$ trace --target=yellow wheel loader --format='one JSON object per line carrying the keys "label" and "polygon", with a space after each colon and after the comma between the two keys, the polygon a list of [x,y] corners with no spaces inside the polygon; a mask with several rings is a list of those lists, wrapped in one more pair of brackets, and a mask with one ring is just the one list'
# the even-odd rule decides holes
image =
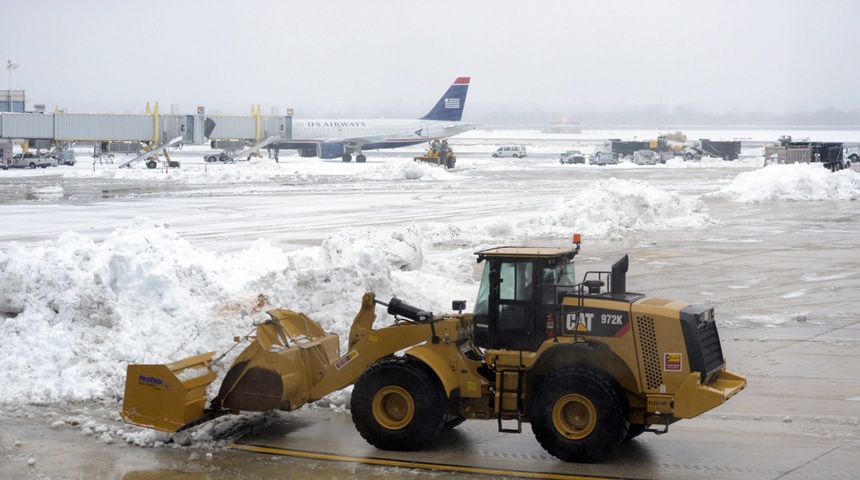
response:
{"label": "yellow wheel loader", "polygon": [[431,163],[451,169],[455,167],[456,163],[456,157],[452,149],[448,146],[447,141],[440,142],[438,141],[434,141],[430,143],[430,147],[425,154],[414,158],[415,162],[420,162]]}
{"label": "yellow wheel loader", "polygon": [[[747,385],[745,378],[726,369],[713,308],[626,291],[627,255],[613,265],[611,271],[587,271],[580,282],[575,282],[573,257],[580,251],[577,236],[573,248],[503,247],[477,252],[478,262],[486,262],[473,314],[463,313],[465,301],[453,301],[453,314],[435,315],[392,298],[387,304],[366,293],[351,328],[345,352],[340,350],[340,339],[303,314],[285,310],[270,310],[268,320],[258,325],[255,337],[227,371],[217,396],[206,407],[205,388],[217,377],[211,366],[213,352],[165,365],[129,365],[122,416],[129,423],[166,431],[178,431],[218,416],[246,411],[293,410],[352,384],[351,411],[355,426],[364,439],[381,450],[418,450],[432,443],[441,432],[471,418],[497,421],[499,431],[518,433],[527,421],[543,448],[563,461],[600,462],[622,442],[645,432],[665,433],[675,421],[696,416],[724,403]],[[376,305],[381,303],[396,320],[390,326],[373,329]]]}

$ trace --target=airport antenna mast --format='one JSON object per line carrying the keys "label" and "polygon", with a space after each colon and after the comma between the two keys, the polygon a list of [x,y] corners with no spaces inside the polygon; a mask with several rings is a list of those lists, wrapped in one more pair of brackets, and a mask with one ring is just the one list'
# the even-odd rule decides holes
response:
{"label": "airport antenna mast", "polygon": [[6,70],[9,70],[9,112],[15,112],[15,107],[12,106],[12,71],[21,66],[16,63],[12,63],[12,59],[6,62]]}
{"label": "airport antenna mast", "polygon": [[9,87],[10,93],[12,90],[12,72],[20,66],[19,64],[13,64],[11,60],[7,60],[7,67],[9,78]]}

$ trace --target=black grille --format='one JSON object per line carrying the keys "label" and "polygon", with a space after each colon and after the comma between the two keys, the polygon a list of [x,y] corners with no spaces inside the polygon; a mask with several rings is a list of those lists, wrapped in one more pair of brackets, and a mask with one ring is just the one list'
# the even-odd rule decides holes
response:
{"label": "black grille", "polygon": [[718,330],[712,308],[700,305],[691,305],[681,310],[680,317],[686,348],[691,370],[700,372],[703,383],[709,382],[715,373],[723,369],[724,361]]}

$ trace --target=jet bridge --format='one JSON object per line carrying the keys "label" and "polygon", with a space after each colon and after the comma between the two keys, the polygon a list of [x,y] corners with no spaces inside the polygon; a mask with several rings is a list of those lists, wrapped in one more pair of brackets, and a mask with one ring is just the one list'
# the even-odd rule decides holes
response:
{"label": "jet bridge", "polygon": [[220,152],[204,155],[205,162],[233,162],[247,156],[258,154],[259,150],[279,140],[292,140],[292,116],[279,116],[274,114],[270,116],[262,116],[259,105],[252,109],[250,116],[237,116],[211,115],[207,117],[211,130],[208,137],[214,150],[222,150]]}
{"label": "jet bridge", "polygon": [[96,145],[95,152],[142,153],[119,165],[126,168],[146,159],[151,159],[146,163],[149,168],[157,167],[158,155],[165,152],[168,147],[179,144],[203,144],[208,140],[228,140],[242,146],[241,152],[231,151],[231,158],[237,158],[254,154],[274,141],[291,139],[292,116],[262,116],[258,105],[249,116],[205,116],[201,107],[196,115],[160,115],[157,102],[153,111],[147,103],[146,115],[107,114],[49,113],[0,113],[0,143],[6,146],[4,154],[11,152],[10,144],[21,143],[28,147],[55,149],[75,143],[92,143]]}

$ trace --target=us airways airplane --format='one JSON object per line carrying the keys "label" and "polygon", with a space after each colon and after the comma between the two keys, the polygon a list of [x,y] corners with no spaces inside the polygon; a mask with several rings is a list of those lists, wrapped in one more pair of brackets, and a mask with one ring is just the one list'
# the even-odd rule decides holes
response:
{"label": "us airways airplane", "polygon": [[340,158],[345,162],[350,162],[354,153],[357,162],[366,162],[366,157],[362,152],[366,150],[389,149],[413,145],[452,136],[475,128],[475,125],[461,121],[470,79],[470,77],[458,77],[427,115],[417,119],[322,119],[294,120],[292,126],[292,140],[273,144],[269,147],[276,151],[280,149],[296,149],[302,157],[318,157],[324,159]]}

